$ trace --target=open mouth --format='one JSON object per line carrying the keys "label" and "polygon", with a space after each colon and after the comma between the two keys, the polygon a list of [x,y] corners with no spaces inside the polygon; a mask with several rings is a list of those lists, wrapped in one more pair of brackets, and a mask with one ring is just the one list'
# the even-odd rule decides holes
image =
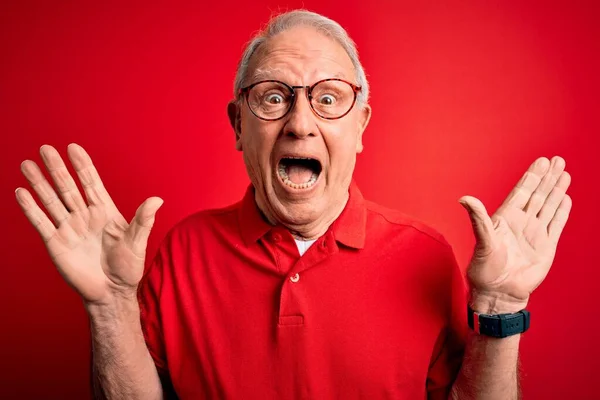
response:
{"label": "open mouth", "polygon": [[312,158],[298,157],[284,157],[279,162],[277,170],[279,176],[285,185],[294,189],[307,189],[313,186],[316,182],[322,170],[321,163],[317,160]]}

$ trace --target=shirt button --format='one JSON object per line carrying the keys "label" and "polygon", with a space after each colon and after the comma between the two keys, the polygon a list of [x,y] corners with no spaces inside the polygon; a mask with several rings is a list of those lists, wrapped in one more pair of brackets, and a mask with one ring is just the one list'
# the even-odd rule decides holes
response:
{"label": "shirt button", "polygon": [[299,275],[297,272],[296,274],[290,277],[290,281],[294,283],[298,282],[299,280]]}
{"label": "shirt button", "polygon": [[281,235],[278,233],[273,233],[272,236],[273,241],[275,242],[279,242],[281,239]]}

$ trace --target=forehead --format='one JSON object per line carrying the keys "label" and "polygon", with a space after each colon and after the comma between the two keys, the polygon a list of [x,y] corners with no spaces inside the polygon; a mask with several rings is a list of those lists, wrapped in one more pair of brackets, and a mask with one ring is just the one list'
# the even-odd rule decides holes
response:
{"label": "forehead", "polygon": [[318,80],[333,77],[354,81],[355,70],[350,58],[340,43],[314,28],[307,26],[297,26],[268,39],[255,53],[249,66],[249,84],[264,79],[272,79],[285,80],[288,84],[299,85],[308,85]]}

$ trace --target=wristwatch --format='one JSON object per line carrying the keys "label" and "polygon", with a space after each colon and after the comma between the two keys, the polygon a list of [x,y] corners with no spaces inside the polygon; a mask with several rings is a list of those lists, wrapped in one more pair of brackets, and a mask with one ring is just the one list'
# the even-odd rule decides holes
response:
{"label": "wristwatch", "polygon": [[524,309],[516,313],[510,314],[482,314],[475,312],[468,304],[467,308],[468,318],[468,326],[478,334],[499,338],[503,338],[528,331],[530,324],[530,313]]}

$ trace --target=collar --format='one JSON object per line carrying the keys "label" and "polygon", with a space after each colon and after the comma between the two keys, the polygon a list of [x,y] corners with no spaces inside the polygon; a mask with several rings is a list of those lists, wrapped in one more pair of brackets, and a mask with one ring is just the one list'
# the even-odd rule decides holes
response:
{"label": "collar", "polygon": [[[350,183],[349,192],[349,199],[344,209],[340,215],[333,223],[329,229],[333,232],[335,239],[346,246],[359,249],[364,247],[366,228],[366,210],[363,197],[354,180]],[[255,242],[271,230],[274,226],[270,225],[264,218],[255,201],[255,192],[252,184],[250,184],[241,202],[238,215],[240,231],[243,241],[247,246]]]}

